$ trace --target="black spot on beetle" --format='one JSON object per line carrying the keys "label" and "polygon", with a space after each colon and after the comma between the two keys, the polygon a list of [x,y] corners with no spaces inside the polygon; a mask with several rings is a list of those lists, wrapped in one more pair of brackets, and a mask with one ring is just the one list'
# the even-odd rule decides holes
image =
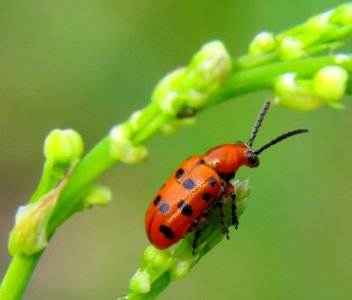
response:
{"label": "black spot on beetle", "polygon": [[160,212],[164,214],[168,212],[170,210],[170,206],[166,203],[164,203],[160,205],[159,210]]}
{"label": "black spot on beetle", "polygon": [[171,228],[167,226],[161,225],[160,224],[159,231],[164,234],[165,237],[171,239],[175,238],[175,236]]}
{"label": "black spot on beetle", "polygon": [[190,216],[194,213],[193,212],[191,206],[188,204],[184,202],[186,201],[181,200],[178,204],[178,208],[180,209],[182,214],[189,217]]}
{"label": "black spot on beetle", "polygon": [[189,189],[193,189],[195,187],[195,183],[192,179],[188,178],[189,179],[186,179],[183,183],[184,188]]}
{"label": "black spot on beetle", "polygon": [[218,181],[217,180],[215,177],[211,177],[208,181],[209,184],[214,187],[216,186]]}
{"label": "black spot on beetle", "polygon": [[197,165],[204,165],[205,163],[205,161],[201,159],[201,161],[200,159],[197,163]]}
{"label": "black spot on beetle", "polygon": [[203,200],[207,201],[211,200],[212,196],[210,193],[204,193],[202,197]]}
{"label": "black spot on beetle", "polygon": [[160,203],[161,197],[160,195],[156,195],[158,196],[154,199],[153,204],[156,206]]}
{"label": "black spot on beetle", "polygon": [[178,179],[184,175],[184,170],[181,168],[180,168],[176,171],[175,178]]}

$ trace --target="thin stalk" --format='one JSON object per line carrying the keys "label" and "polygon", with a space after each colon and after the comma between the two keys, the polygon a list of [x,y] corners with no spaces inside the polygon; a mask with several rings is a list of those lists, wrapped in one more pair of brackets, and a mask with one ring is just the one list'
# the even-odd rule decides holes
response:
{"label": "thin stalk", "polygon": [[216,99],[216,102],[220,102],[231,99],[232,97],[259,90],[265,88],[272,88],[274,80],[279,76],[286,73],[294,73],[301,77],[309,77],[316,73],[317,71],[325,66],[332,65],[338,65],[347,69],[352,74],[352,65],[350,56],[350,60],[343,60],[340,62],[336,62],[336,55],[324,55],[326,56],[312,57],[304,59],[292,61],[287,61],[271,63],[271,64],[237,72],[233,72],[229,79],[224,84]]}
{"label": "thin stalk", "polygon": [[3,280],[0,290],[0,300],[20,300],[30,280],[32,274],[43,252],[39,252],[34,255],[30,256],[22,255],[16,255],[12,260]]}

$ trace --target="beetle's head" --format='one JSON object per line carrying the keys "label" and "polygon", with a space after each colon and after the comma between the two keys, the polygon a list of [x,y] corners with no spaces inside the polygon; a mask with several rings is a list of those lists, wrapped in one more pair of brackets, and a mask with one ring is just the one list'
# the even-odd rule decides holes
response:
{"label": "beetle's head", "polygon": [[237,154],[240,159],[241,163],[241,165],[245,165],[251,168],[256,167],[259,165],[259,160],[258,156],[255,152],[255,151],[251,149],[252,148],[243,142],[239,141],[234,144],[234,145],[237,151]]}

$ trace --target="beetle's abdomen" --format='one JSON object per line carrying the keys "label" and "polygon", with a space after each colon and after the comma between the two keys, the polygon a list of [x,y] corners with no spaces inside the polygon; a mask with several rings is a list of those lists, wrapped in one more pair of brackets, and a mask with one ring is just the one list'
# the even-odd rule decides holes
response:
{"label": "beetle's abdomen", "polygon": [[155,196],[150,205],[146,215],[146,229],[148,237],[151,243],[157,247],[162,249],[167,248],[175,243],[187,233],[192,225],[194,220],[200,216],[207,208],[211,206],[218,195],[221,188],[221,179],[214,169],[205,164],[201,156],[193,156],[184,162],[172,175],[166,183]]}

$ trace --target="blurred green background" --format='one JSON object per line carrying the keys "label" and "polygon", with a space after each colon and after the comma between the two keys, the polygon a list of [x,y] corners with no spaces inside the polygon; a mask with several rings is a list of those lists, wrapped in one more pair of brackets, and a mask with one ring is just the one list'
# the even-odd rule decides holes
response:
{"label": "blurred green background", "polygon": [[[43,1],[0,1],[0,273],[2,277],[10,260],[6,247],[8,233],[12,227],[16,208],[27,201],[37,184],[43,162],[42,143],[46,134],[53,128],[73,128],[80,132],[88,150],[103,137],[113,125],[126,119],[130,113],[146,105],[158,80],[176,67],[187,64],[194,53],[205,43],[213,39],[222,39],[233,57],[245,53],[249,41],[260,30],[270,30],[276,33],[298,24],[311,16],[343,3],[343,1],[300,0],[194,1]],[[309,127],[312,133],[284,142],[261,155],[261,168],[240,170],[239,177],[250,176],[253,191],[249,207],[241,219],[240,230],[231,232],[231,240],[223,242],[206,256],[186,278],[172,284],[159,299],[352,299],[352,186],[351,126],[352,108],[350,98],[345,100],[346,110],[338,111],[325,107],[309,113],[301,113],[278,107],[272,108],[254,145],[258,146],[284,131],[299,127]],[[114,197],[110,206],[104,209],[98,208],[78,214],[62,226],[53,238],[34,275],[24,298],[28,300],[55,299],[75,300],[114,299],[127,290],[128,281],[139,265],[142,252],[148,243],[144,231],[144,213],[154,193],[183,159],[193,154],[202,154],[212,146],[241,139],[247,140],[258,111],[269,91],[264,91],[227,101],[200,114],[196,125],[182,130],[172,137],[158,135],[148,142],[151,157],[143,164],[134,167],[117,164],[98,181],[111,187]],[[351,52],[351,43],[346,49]]]}

